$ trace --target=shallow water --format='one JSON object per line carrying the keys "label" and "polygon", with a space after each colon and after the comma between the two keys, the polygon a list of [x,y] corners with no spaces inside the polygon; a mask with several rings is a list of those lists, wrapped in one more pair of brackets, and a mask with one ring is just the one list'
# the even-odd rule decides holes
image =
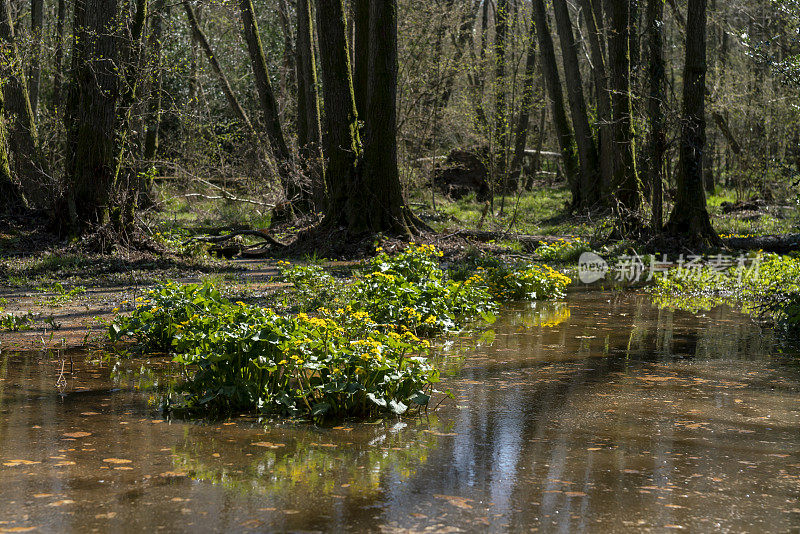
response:
{"label": "shallow water", "polygon": [[25,528],[47,531],[242,531],[537,531],[559,532],[662,531],[800,532],[800,367],[795,356],[774,354],[772,335],[724,307],[702,315],[658,310],[643,295],[610,293],[573,294],[568,304],[541,304],[508,310],[479,340],[456,340],[446,361],[444,386],[456,395],[427,416],[358,423],[346,422],[331,428],[259,422],[248,417],[218,422],[168,421],[153,408],[158,388],[169,380],[172,365],[162,359],[109,363],[82,354],[0,353],[0,531]]}

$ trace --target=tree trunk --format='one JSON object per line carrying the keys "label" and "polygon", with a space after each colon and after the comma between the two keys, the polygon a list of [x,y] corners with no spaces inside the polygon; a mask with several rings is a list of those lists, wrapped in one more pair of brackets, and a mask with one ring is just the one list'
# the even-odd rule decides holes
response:
{"label": "tree trunk", "polygon": [[311,180],[311,190],[313,202],[318,209],[325,205],[325,189],[319,102],[317,90],[317,77],[315,53],[313,43],[313,30],[311,6],[309,0],[297,0],[297,29],[296,48],[297,58],[296,62],[298,87],[297,98],[297,130],[300,160],[300,164]]}
{"label": "tree trunk", "polygon": [[606,202],[611,192],[614,163],[611,95],[609,89],[609,83],[606,65],[602,18],[601,0],[579,0],[587,29],[590,54],[592,65],[592,74],[596,97],[598,132],[599,164],[601,179],[600,191],[602,201]]}
{"label": "tree trunk", "polygon": [[495,16],[495,115],[494,138],[496,145],[496,178],[501,180],[502,194],[506,194],[506,180],[505,175],[508,150],[508,128],[505,69],[506,59],[506,41],[508,26],[508,0],[497,0]]}
{"label": "tree trunk", "polygon": [[667,232],[687,238],[693,243],[720,244],[720,239],[711,225],[707,210],[705,193],[703,183],[703,160],[705,148],[705,113],[706,43],[706,0],[689,0],[686,21],[686,56],[684,72],[683,103],[679,161],[680,169],[677,179],[677,193],[675,205],[666,228]]}
{"label": "tree trunk", "polygon": [[566,0],[554,0],[553,5],[558,33],[561,45],[565,79],[573,124],[575,131],[580,167],[581,198],[580,208],[592,208],[600,199],[598,158],[597,151],[591,127],[589,123],[577,53],[577,45],[575,41],[568,8]]}
{"label": "tree trunk", "polygon": [[70,85],[70,107],[65,119],[68,133],[67,212],[61,213],[62,221],[73,232],[82,232],[95,225],[108,223],[110,216],[116,179],[117,161],[120,151],[115,140],[119,124],[117,105],[120,95],[120,83],[118,43],[118,0],[77,0],[75,6],[75,33],[73,49],[73,78]]}
{"label": "tree trunk", "polygon": [[462,60],[465,51],[472,41],[472,35],[477,18],[478,10],[481,4],[480,0],[475,0],[471,5],[464,7],[464,15],[460,24],[457,38],[454,38],[455,51],[453,57],[449,70],[445,77],[445,87],[440,98],[439,107],[442,109],[446,108],[450,101],[457,76],[463,67]]}
{"label": "tree trunk", "polygon": [[146,123],[146,129],[143,153],[143,159],[147,162],[151,162],[155,159],[158,149],[161,117],[162,91],[162,49],[164,6],[164,0],[156,0],[152,16],[152,27],[150,37],[150,46],[152,57],[153,79]]}
{"label": "tree trunk", "polygon": [[295,67],[294,63],[295,55],[288,6],[286,0],[279,0],[278,5],[278,9],[279,21],[284,38],[283,55],[283,73],[281,86],[282,94],[288,97],[292,93],[295,83],[294,77],[295,73]]}
{"label": "tree trunk", "polygon": [[278,108],[269,77],[263,48],[254,11],[252,0],[240,0],[240,6],[244,35],[247,45],[267,134],[273,154],[277,162],[280,176],[286,198],[290,201],[301,192],[293,186],[291,177],[292,159],[285,140],[280,122]]}
{"label": "tree trunk", "polygon": [[6,128],[4,100],[2,92],[0,90],[0,214],[4,214],[23,211],[28,207],[26,198],[20,186],[13,179],[9,163],[9,159],[7,149],[7,139],[8,137]]}
{"label": "tree trunk", "polygon": [[192,7],[189,0],[184,0],[183,4],[194,38],[203,50],[214,72],[217,76],[218,80],[228,102],[236,116],[243,124],[246,130],[247,134],[254,138],[257,137],[254,127],[235,95],[205,35],[200,27],[198,20]]}
{"label": "tree trunk", "polygon": [[649,66],[648,70],[649,84],[649,96],[647,105],[649,126],[649,137],[648,142],[649,162],[648,166],[652,209],[652,218],[651,225],[654,232],[661,232],[663,224],[663,180],[664,158],[666,150],[666,132],[664,112],[664,104],[666,97],[666,81],[663,46],[664,41],[663,30],[663,0],[648,0],[647,9],[647,29],[649,52]]}
{"label": "tree trunk", "polygon": [[610,70],[610,86],[612,94],[613,134],[614,151],[615,157],[613,187],[621,230],[624,234],[635,225],[642,202],[640,185],[635,162],[634,137],[632,119],[629,43],[629,3],[624,0],[605,0],[609,24],[608,28],[609,36],[608,42]]}
{"label": "tree trunk", "polygon": [[523,82],[523,90],[517,124],[515,130],[515,136],[514,153],[510,168],[511,185],[516,189],[518,186],[523,164],[524,152],[526,146],[530,119],[530,114],[532,110],[535,92],[534,90],[536,55],[535,24],[532,22],[526,60],[526,64]]}
{"label": "tree trunk", "polygon": [[578,172],[578,165],[576,157],[574,135],[566,114],[561,84],[557,66],[553,42],[547,23],[547,17],[543,0],[532,0],[533,19],[539,45],[543,75],[548,95],[551,105],[551,112],[561,152],[566,176],[572,195],[572,207],[576,208],[581,205],[580,188],[580,182]]}
{"label": "tree trunk", "polygon": [[369,59],[369,20],[370,0],[352,0],[352,13],[354,26],[353,39],[354,43],[353,70],[353,78],[354,94],[358,116],[362,120],[366,115],[367,98],[368,93]]}
{"label": "tree trunk", "polygon": [[351,73],[343,0],[318,0],[316,10],[325,117],[326,134],[324,138],[325,154],[328,161],[326,172],[326,180],[328,191],[328,209],[326,215],[326,225],[350,227],[349,215],[364,207],[350,204],[350,195],[353,191],[351,185],[355,182],[357,165],[361,155],[361,148]]}
{"label": "tree trunk", "polygon": [[397,0],[371,0],[369,15],[369,75],[367,109],[365,120],[365,138],[363,183],[360,191],[363,204],[359,213],[351,214],[350,220],[365,216],[355,227],[351,226],[352,231],[368,230],[374,232],[388,231],[410,235],[416,233],[415,220],[403,199],[397,163],[396,116],[396,102],[398,63],[397,40]]}
{"label": "tree trunk", "polygon": [[153,73],[145,123],[145,133],[142,154],[144,164],[148,166],[148,172],[142,173],[142,181],[138,195],[138,207],[150,207],[155,203],[154,176],[153,170],[158,151],[162,109],[163,69],[162,61],[163,51],[163,38],[164,0],[155,0],[151,20],[151,30],[148,47],[152,55],[151,67]]}
{"label": "tree trunk", "polygon": [[484,133],[488,136],[491,135],[491,129],[489,125],[484,106],[483,97],[484,99],[486,60],[487,51],[489,40],[488,35],[489,1],[484,0],[482,7],[480,37],[479,58],[477,64],[477,73],[473,75],[471,87],[474,100],[475,114],[477,130]]}
{"label": "tree trunk", "polygon": [[13,22],[11,16],[9,0],[0,0],[0,75],[5,81],[3,89],[5,104],[5,116],[8,120],[8,148],[7,155],[11,162],[12,174],[17,177],[30,200],[34,200],[41,196],[41,190],[47,186],[44,182],[43,161],[39,150],[36,127],[29,97],[26,75],[17,49]]}
{"label": "tree trunk", "polygon": [[44,0],[31,0],[31,38],[34,45],[32,52],[28,79],[30,100],[33,117],[35,124],[37,121],[38,115],[39,93],[41,73],[41,44],[43,36],[43,16]]}
{"label": "tree trunk", "polygon": [[63,65],[65,30],[67,11],[67,4],[66,0],[58,0],[57,11],[55,50],[53,86],[53,105],[57,113],[59,113],[62,105],[63,71]]}
{"label": "tree trunk", "polygon": [[640,0],[629,0],[628,33],[630,62],[631,80],[632,90],[635,95],[638,95],[639,83],[640,78],[639,73],[641,61],[641,45],[639,35]]}

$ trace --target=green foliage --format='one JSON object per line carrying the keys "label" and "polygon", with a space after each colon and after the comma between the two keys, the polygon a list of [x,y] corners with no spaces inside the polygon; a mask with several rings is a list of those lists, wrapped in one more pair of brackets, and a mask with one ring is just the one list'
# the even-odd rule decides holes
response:
{"label": "green foliage", "polygon": [[39,291],[45,293],[55,293],[55,295],[48,297],[43,300],[43,304],[53,307],[58,307],[63,305],[70,301],[77,296],[85,294],[86,290],[85,286],[76,286],[69,290],[67,290],[60,282],[56,282],[50,285],[43,285],[36,288]]}
{"label": "green foliage", "polygon": [[162,245],[176,254],[195,258],[205,256],[210,246],[206,243],[192,239],[193,235],[188,230],[180,228],[170,228],[157,232],[153,236],[154,240]]}
{"label": "green foliage", "polygon": [[336,279],[318,265],[294,265],[288,262],[280,261],[278,266],[285,281],[292,283],[295,289],[295,301],[299,310],[304,311],[314,310],[325,304],[342,302],[342,296],[346,289],[345,285]]}
{"label": "green foliage", "polygon": [[379,254],[370,260],[367,271],[353,286],[353,299],[350,305],[355,309],[364,310],[380,322],[397,325],[422,334],[433,334],[461,329],[468,320],[481,316],[490,321],[497,306],[484,286],[473,280],[457,282],[449,279],[437,262],[442,253],[430,245],[412,245],[399,254],[391,256],[378,249]]}
{"label": "green foliage", "polygon": [[652,291],[661,305],[688,309],[706,308],[723,303],[741,307],[744,311],[770,317],[793,329],[800,329],[800,258],[772,254],[758,254],[750,257],[750,266],[741,265],[725,270],[716,270],[707,267],[695,269],[673,269],[655,276]]}
{"label": "green foliage", "polygon": [[210,316],[222,314],[229,303],[212,283],[181,285],[171,281],[149,291],[146,298],[137,299],[135,311],[129,316],[118,316],[111,325],[109,333],[111,341],[115,342],[125,336],[135,340],[137,349],[148,352],[156,351],[167,352],[172,348],[174,337],[190,318],[201,315]]}
{"label": "green foliage", "polygon": [[569,240],[561,238],[550,244],[543,242],[534,251],[540,258],[546,261],[553,261],[563,263],[573,263],[577,262],[581,254],[592,250],[590,246],[578,237]]}
{"label": "green foliage", "polygon": [[479,283],[483,280],[490,293],[496,300],[503,301],[562,299],[566,294],[566,288],[571,282],[570,278],[547,265],[528,265],[520,267],[512,267],[500,265],[493,269],[484,270],[475,275]]}
{"label": "green foliage", "polygon": [[30,312],[23,315],[15,315],[11,313],[4,313],[4,309],[0,306],[0,331],[13,331],[13,332],[30,329],[33,322],[34,322],[34,317]]}
{"label": "green foliage", "polygon": [[[395,257],[381,252],[367,264],[366,271],[351,282],[337,281],[318,266],[293,266],[285,262],[280,267],[287,280],[291,281],[314,314],[281,315],[269,309],[227,301],[211,282],[181,286],[171,281],[148,292],[130,316],[117,316],[108,331],[111,342],[132,338],[140,350],[169,352],[192,373],[181,389],[184,394],[179,407],[214,412],[258,410],[262,412],[310,416],[315,418],[370,415],[383,411],[405,413],[411,405],[426,406],[429,399],[426,389],[438,380],[439,373],[427,359],[429,343],[417,337],[459,330],[470,320],[481,316],[490,321],[498,300],[561,297],[569,279],[544,265],[513,269],[497,264],[487,271],[456,282],[437,264],[441,253],[430,245],[411,245]],[[323,300],[319,295],[329,298],[336,311],[315,305]]]}
{"label": "green foliage", "polygon": [[364,312],[340,309],[333,313],[322,308],[317,318],[302,313],[294,316],[281,316],[270,310],[227,301],[211,284],[181,286],[170,283],[150,292],[149,299],[138,306],[130,317],[118,316],[110,328],[109,335],[112,342],[128,337],[135,339],[140,347],[169,347],[178,361],[194,372],[182,389],[184,397],[179,406],[190,410],[201,409],[205,412],[247,411],[256,409],[262,412],[312,416],[316,418],[350,415],[370,415],[380,411],[403,413],[412,405],[425,406],[429,398],[422,389],[438,380],[438,373],[425,358],[428,344],[408,330],[401,332],[375,322]]}

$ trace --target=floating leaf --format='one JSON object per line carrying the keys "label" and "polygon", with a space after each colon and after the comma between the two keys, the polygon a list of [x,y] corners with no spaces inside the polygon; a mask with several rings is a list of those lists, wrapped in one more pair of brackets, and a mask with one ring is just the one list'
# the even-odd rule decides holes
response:
{"label": "floating leaf", "polygon": [[69,438],[82,438],[87,437],[92,435],[92,432],[87,432],[79,431],[77,432],[66,433],[62,436]]}
{"label": "floating leaf", "polygon": [[74,504],[74,501],[69,499],[66,499],[58,501],[48,504],[49,507],[58,507],[71,504]]}
{"label": "floating leaf", "polygon": [[285,447],[285,444],[281,443],[263,442],[255,442],[250,444],[253,446],[262,447],[273,449],[277,449],[281,447]]}
{"label": "floating leaf", "polygon": [[473,507],[468,503],[473,502],[471,499],[456,496],[440,495],[436,494],[434,497],[440,499],[446,500],[450,504],[456,507],[463,509],[472,509]]}

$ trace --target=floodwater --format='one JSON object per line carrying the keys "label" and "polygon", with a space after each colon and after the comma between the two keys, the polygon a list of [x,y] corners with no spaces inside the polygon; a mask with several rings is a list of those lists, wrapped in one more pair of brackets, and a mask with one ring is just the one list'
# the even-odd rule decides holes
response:
{"label": "floodwater", "polygon": [[621,532],[800,532],[800,366],[796,355],[775,353],[771,334],[723,307],[704,314],[659,310],[642,294],[598,292],[572,295],[568,303],[535,304],[508,310],[484,335],[454,343],[444,364],[444,387],[456,395],[427,415],[326,427],[258,421],[248,417],[216,422],[167,420],[153,407],[172,370],[165,360],[116,362],[82,354],[0,353],[0,532],[7,531],[317,531],[456,532],[460,531]]}

